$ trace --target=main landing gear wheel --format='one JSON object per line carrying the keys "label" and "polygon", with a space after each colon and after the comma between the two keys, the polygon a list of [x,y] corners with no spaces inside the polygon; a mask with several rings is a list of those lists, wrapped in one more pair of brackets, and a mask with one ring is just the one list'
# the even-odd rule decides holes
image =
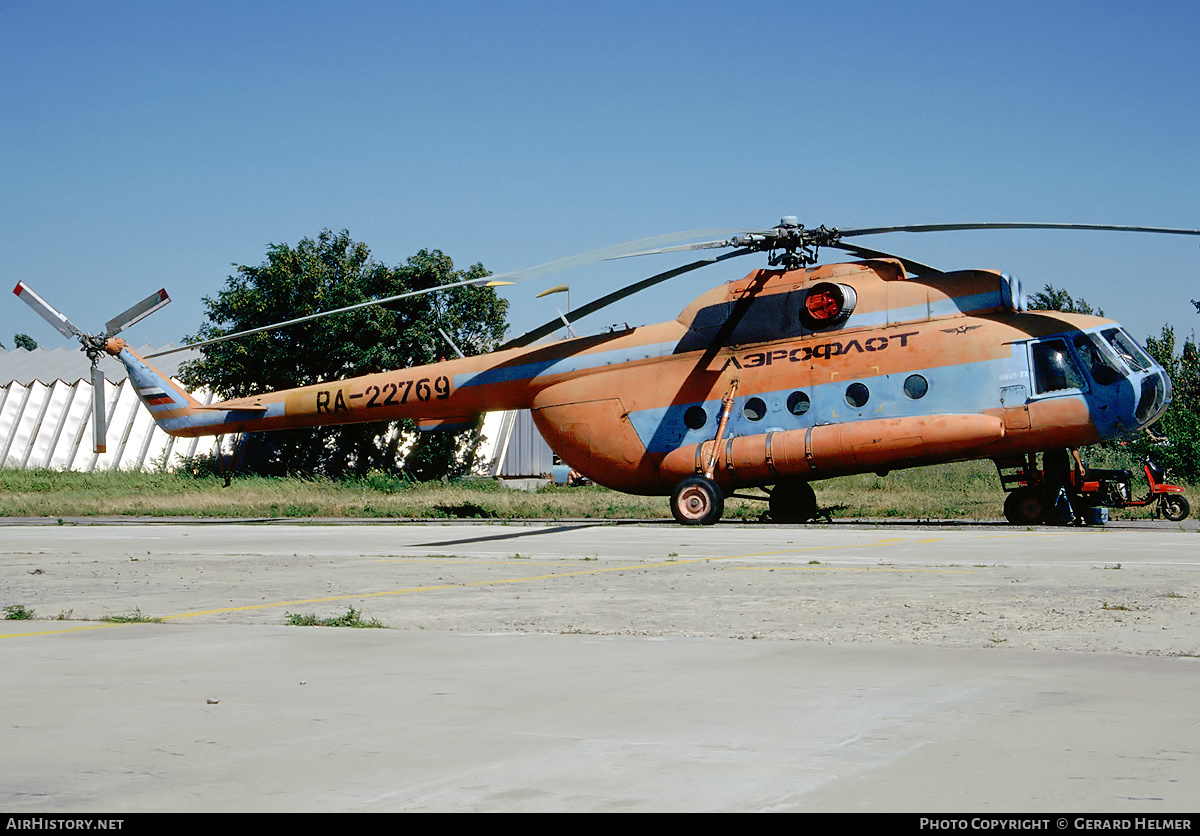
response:
{"label": "main landing gear wheel", "polygon": [[1026,487],[1015,490],[1008,494],[1004,504],[1004,513],[1007,520],[1014,525],[1037,525],[1043,523],[1046,515],[1046,504],[1043,497],[1039,491]]}
{"label": "main landing gear wheel", "polygon": [[702,476],[693,476],[683,480],[676,486],[671,499],[671,510],[676,520],[683,525],[711,525],[716,523],[722,515],[724,506],[724,495],[719,486],[712,480]]}
{"label": "main landing gear wheel", "polygon": [[817,516],[818,508],[814,490],[808,482],[799,481],[776,484],[771,491],[769,499],[769,514],[772,522],[783,524],[805,523]]}
{"label": "main landing gear wheel", "polygon": [[1163,515],[1166,519],[1175,522],[1179,522],[1187,518],[1190,513],[1190,505],[1188,501],[1184,496],[1178,495],[1164,496],[1160,501],[1160,508]]}

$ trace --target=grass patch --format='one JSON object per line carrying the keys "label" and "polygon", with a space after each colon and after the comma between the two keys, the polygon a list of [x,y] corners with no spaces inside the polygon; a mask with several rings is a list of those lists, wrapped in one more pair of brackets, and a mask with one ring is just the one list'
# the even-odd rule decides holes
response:
{"label": "grass patch", "polygon": [[141,613],[140,608],[136,608],[128,614],[108,616],[99,620],[111,623],[162,623],[162,618],[147,616]]}
{"label": "grass patch", "polygon": [[[235,476],[227,488],[221,475],[125,472],[81,473],[0,469],[0,516],[50,518],[105,516],[187,517],[241,519],[277,518],[470,519],[670,519],[667,497],[627,495],[594,485],[572,488],[550,484],[535,492],[508,489],[494,480],[476,477],[444,482],[417,483],[382,472],[336,480],[321,478]],[[899,471],[883,476],[868,473],[814,482],[819,506],[833,518],[1001,519],[1004,497],[994,465],[987,461],[957,463]],[[765,513],[766,502],[738,498],[727,499],[724,519],[754,522]],[[1134,516],[1139,509],[1116,510],[1113,518]]]}
{"label": "grass patch", "polygon": [[293,626],[314,626],[364,628],[383,628],[387,626],[373,617],[368,620],[363,619],[361,610],[357,610],[351,606],[344,615],[327,618],[319,618],[313,614],[284,613],[286,624]]}
{"label": "grass patch", "polygon": [[3,607],[4,615],[4,620],[29,620],[34,618],[34,611],[25,607],[24,605],[11,605]]}

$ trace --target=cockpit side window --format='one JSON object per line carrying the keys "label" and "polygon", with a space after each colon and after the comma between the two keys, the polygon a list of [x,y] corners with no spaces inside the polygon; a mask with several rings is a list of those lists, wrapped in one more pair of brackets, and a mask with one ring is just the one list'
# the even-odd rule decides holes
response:
{"label": "cockpit side window", "polygon": [[1051,339],[1033,343],[1030,347],[1035,391],[1039,394],[1075,389],[1086,389],[1086,381],[1069,351],[1065,342],[1060,339]]}
{"label": "cockpit side window", "polygon": [[1075,338],[1074,345],[1077,355],[1089,372],[1093,380],[1102,385],[1109,385],[1121,379],[1122,373],[1104,349],[1097,336],[1092,334],[1081,334]]}

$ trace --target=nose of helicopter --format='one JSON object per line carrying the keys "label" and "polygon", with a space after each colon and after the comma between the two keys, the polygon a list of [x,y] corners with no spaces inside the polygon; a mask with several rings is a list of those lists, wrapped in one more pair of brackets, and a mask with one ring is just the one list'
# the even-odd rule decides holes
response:
{"label": "nose of helicopter", "polygon": [[1134,416],[1137,423],[1137,429],[1143,429],[1158,420],[1170,405],[1172,397],[1172,385],[1165,371],[1155,362],[1153,368],[1145,373],[1140,382],[1140,393]]}

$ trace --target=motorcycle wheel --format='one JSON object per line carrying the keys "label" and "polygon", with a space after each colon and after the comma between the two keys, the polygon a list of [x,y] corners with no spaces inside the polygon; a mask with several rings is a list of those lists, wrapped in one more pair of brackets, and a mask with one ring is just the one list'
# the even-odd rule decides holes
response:
{"label": "motorcycle wheel", "polygon": [[1190,513],[1190,506],[1186,498],[1181,495],[1164,495],[1160,502],[1161,511],[1164,517],[1173,522],[1178,522],[1187,518]]}
{"label": "motorcycle wheel", "polygon": [[1040,492],[1032,488],[1024,487],[1015,490],[1008,494],[1004,504],[1004,514],[1009,523],[1016,525],[1036,525],[1044,522],[1046,513],[1046,506]]}

